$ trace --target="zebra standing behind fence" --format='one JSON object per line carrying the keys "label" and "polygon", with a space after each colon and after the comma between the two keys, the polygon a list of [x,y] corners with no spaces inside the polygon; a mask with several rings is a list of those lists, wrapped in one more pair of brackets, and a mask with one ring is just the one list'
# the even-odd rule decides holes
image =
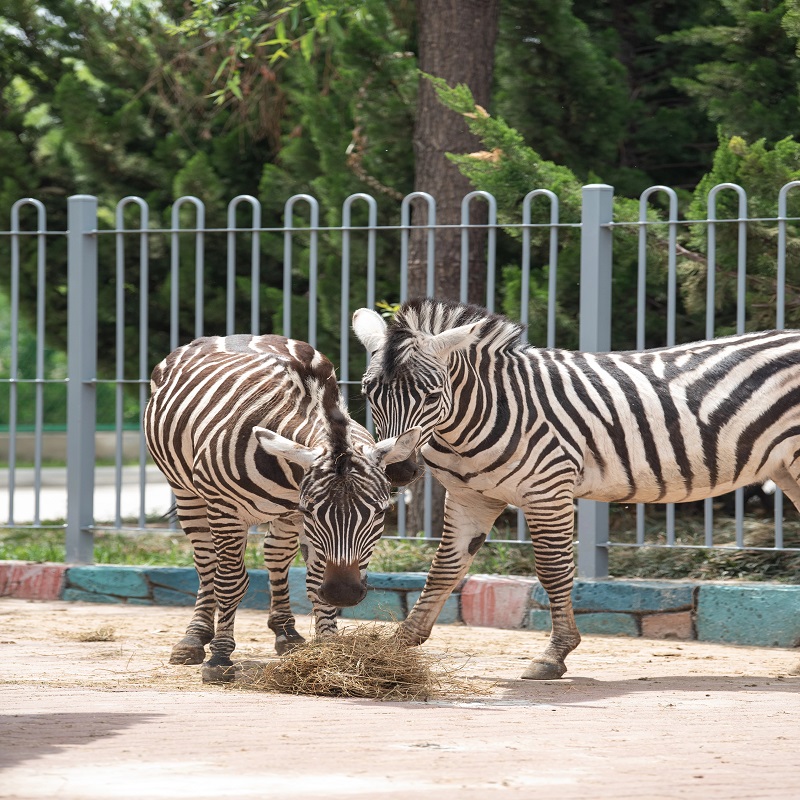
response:
{"label": "zebra standing behind fence", "polygon": [[409,426],[422,426],[423,457],[447,490],[443,536],[421,596],[400,630],[411,645],[425,641],[448,595],[463,576],[498,515],[510,503],[523,509],[531,534],[538,576],[551,601],[552,633],[547,649],[524,671],[523,678],[555,679],[567,671],[563,660],[580,642],[571,603],[574,569],[572,550],[575,497],[606,501],[657,503],[693,501],[771,478],[800,509],[800,331],[759,332],[656,350],[599,354],[540,349],[520,343],[521,326],[481,308],[424,299],[404,304],[388,328],[380,316],[367,308],[356,311],[352,327],[373,358],[362,382],[379,435],[390,436]]}
{"label": "zebra standing behind fence", "polygon": [[289,603],[288,571],[300,545],[307,565],[307,592],[313,604],[317,635],[335,632],[337,607],[357,605],[366,593],[366,566],[382,530],[391,492],[385,466],[406,460],[414,451],[421,431],[416,429],[376,444],[367,431],[350,418],[342,404],[332,363],[306,343],[275,336],[204,337],[174,351],[154,369],[144,423],[149,450],[174,492],[180,524],[192,543],[200,583],[194,614],[183,639],[173,648],[171,663],[202,663],[205,655],[204,645],[210,642],[211,658],[203,666],[203,681],[232,680],[233,618],[249,584],[243,557],[250,525],[269,523],[263,552],[272,590],[269,623],[276,636],[276,648],[280,654],[304,640],[297,632]]}

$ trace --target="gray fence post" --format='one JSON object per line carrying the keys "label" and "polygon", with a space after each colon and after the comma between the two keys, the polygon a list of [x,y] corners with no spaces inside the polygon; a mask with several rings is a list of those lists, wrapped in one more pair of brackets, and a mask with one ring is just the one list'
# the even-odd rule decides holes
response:
{"label": "gray fence post", "polygon": [[97,329],[97,200],[94,196],[76,195],[68,198],[68,368],[67,401],[67,504],[66,563],[90,563],[93,559],[93,535],[91,528],[94,523],[93,506],[95,455]]}
{"label": "gray fence post", "polygon": [[[610,350],[612,247],[612,234],[609,225],[613,216],[613,187],[602,184],[593,184],[582,187],[580,293],[580,325],[579,346],[582,351],[597,352]],[[604,578],[608,576],[608,552],[609,508],[607,503],[578,500],[578,576],[585,578]]]}

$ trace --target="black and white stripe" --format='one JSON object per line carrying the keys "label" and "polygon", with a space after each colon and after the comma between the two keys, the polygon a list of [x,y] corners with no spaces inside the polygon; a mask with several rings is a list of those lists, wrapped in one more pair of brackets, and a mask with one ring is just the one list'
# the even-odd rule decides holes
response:
{"label": "black and white stripe", "polygon": [[271,589],[270,628],[274,631],[279,654],[301,642],[289,604],[288,570],[300,546],[307,564],[307,590],[314,607],[317,634],[335,632],[337,607],[357,604],[365,594],[366,566],[382,530],[391,491],[385,465],[409,458],[418,442],[419,430],[375,444],[368,432],[349,417],[340,397],[332,363],[306,343],[275,336],[241,336],[201,338],[174,351],[154,369],[151,382],[152,394],[143,418],[149,450],[175,493],[180,524],[191,540],[200,583],[194,615],[183,640],[173,649],[172,663],[202,663],[205,644],[210,643],[212,657],[204,666],[204,680],[224,680],[234,646],[233,628],[235,612],[249,585],[243,558],[249,526],[269,523],[263,551]]}
{"label": "black and white stripe", "polygon": [[477,307],[417,299],[403,306],[388,329],[377,314],[364,308],[354,314],[354,330],[373,356],[363,382],[379,434],[387,436],[411,425],[421,425],[424,458],[447,489],[444,534],[424,591],[402,628],[409,641],[424,641],[448,594],[466,572],[474,554],[506,503],[522,507],[530,528],[539,577],[551,600],[553,633],[548,649],[524,673],[529,678],[555,678],[565,672],[564,658],[580,641],[570,602],[574,571],[572,548],[574,498],[630,502],[684,502],[719,495],[749,484],[773,480],[800,509],[800,331],[767,331],[655,350],[596,354],[536,348],[520,344],[520,326]]}

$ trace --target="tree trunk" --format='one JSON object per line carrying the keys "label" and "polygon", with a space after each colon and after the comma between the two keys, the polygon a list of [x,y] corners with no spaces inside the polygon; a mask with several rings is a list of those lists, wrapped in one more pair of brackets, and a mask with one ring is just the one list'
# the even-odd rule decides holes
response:
{"label": "tree trunk", "polygon": [[[489,106],[500,0],[416,0],[418,32],[418,63],[422,72],[445,79],[449,84],[464,83],[469,86],[477,104]],[[430,83],[423,77],[420,82],[414,133],[415,169],[415,190],[430,193],[437,202],[437,225],[458,225],[461,221],[461,201],[473,189],[468,181],[446,157],[446,152],[467,153],[480,149],[479,141],[469,131],[465,120],[439,102]],[[436,231],[434,296],[443,299],[460,300],[461,231],[454,228]],[[427,207],[418,200],[411,216],[415,229],[409,237],[409,297],[425,296],[428,254],[426,232],[415,227],[427,223]],[[485,251],[487,238],[485,229],[473,229],[469,235],[468,301],[484,305],[486,298]],[[419,481],[413,486],[406,527],[413,534],[423,529],[423,482]],[[431,535],[440,536],[442,531],[444,490],[434,481]],[[485,202],[476,199],[471,205],[471,224],[486,224]]]}

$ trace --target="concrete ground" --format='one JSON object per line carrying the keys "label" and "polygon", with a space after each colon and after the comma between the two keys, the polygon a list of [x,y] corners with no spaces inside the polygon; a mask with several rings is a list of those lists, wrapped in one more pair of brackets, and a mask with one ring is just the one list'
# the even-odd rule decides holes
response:
{"label": "concrete ground", "polygon": [[[188,621],[189,609],[27,601],[5,598],[0,607],[0,798],[102,800],[109,798],[363,798],[400,799],[430,796],[440,800],[499,798],[735,798],[795,798],[800,777],[800,678],[795,675],[800,653],[796,650],[590,636],[568,660],[569,673],[560,681],[537,683],[518,680],[526,661],[542,649],[547,636],[536,632],[439,625],[425,647],[469,685],[457,695],[426,702],[389,702],[282,695],[201,685],[198,667],[169,666],[169,651]],[[264,611],[241,611],[237,619],[237,658],[265,660],[273,655]]]}

